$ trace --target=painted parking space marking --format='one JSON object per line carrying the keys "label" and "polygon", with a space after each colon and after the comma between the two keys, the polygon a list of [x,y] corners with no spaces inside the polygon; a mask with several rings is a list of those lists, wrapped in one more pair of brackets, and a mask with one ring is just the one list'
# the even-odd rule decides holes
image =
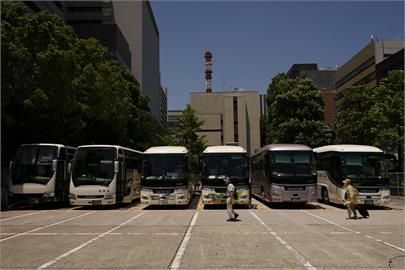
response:
{"label": "painted parking space marking", "polygon": [[53,226],[69,221],[86,216],[94,213],[98,211],[93,211],[81,215],[70,218],[57,222],[43,226],[38,228],[21,233],[16,234],[12,236],[1,239],[0,238],[0,242],[14,238],[19,236],[26,235],[33,232],[47,228]]}
{"label": "painted parking space marking", "polygon": [[253,215],[259,222],[259,223],[269,231],[272,236],[276,238],[278,242],[279,242],[287,249],[304,265],[306,269],[311,270],[316,270],[316,268],[310,264],[310,262],[300,253],[290,245],[283,239],[279,236],[278,236],[276,232],[273,231],[271,227],[270,227],[261,219],[254,213],[250,211],[248,212]]}
{"label": "painted parking space marking", "polygon": [[22,215],[6,218],[4,218],[0,219],[0,222],[5,221],[11,220],[14,219],[23,217],[30,216],[37,214],[49,212],[50,211],[42,211],[40,212],[36,212]]}
{"label": "painted parking space marking", "polygon": [[92,243],[114,231],[117,230],[122,227],[141,216],[145,214],[147,212],[142,212],[137,215],[133,217],[125,222],[111,229],[106,232],[101,234],[96,237],[91,239],[80,245],[75,248],[72,249],[61,255],[53,260],[49,261],[46,263],[37,268],[38,269],[45,269],[54,264],[60,260],[74,253]]}
{"label": "painted parking space marking", "polygon": [[169,269],[179,269],[181,264],[181,262],[188,244],[191,237],[191,234],[193,227],[195,224],[198,217],[199,213],[197,210],[194,214],[192,219],[187,229],[186,233],[174,258],[170,266],[169,265]]}
{"label": "painted parking space marking", "polygon": [[368,235],[365,235],[360,232],[354,231],[341,225],[327,219],[321,217],[317,215],[311,213],[304,210],[300,210],[312,216],[317,218],[334,225],[344,230],[360,235],[369,239],[372,240],[376,241],[380,243],[391,247],[405,253],[405,249],[394,245],[382,240],[376,238]]}
{"label": "painted parking space marking", "polygon": [[[31,233],[27,233],[23,235],[28,236],[72,236],[76,235],[80,236],[87,235],[100,235],[104,233],[84,232],[33,232]],[[171,232],[156,232],[152,233],[136,232],[131,232],[123,233],[113,232],[111,233],[105,233],[106,235],[117,236],[127,235],[130,236],[178,236],[183,235],[183,233]],[[272,233],[268,232],[242,232],[241,235],[269,235]],[[16,235],[19,233],[14,233],[11,232],[7,233],[0,233],[0,235],[5,236],[12,235]],[[229,235],[229,234],[225,232],[221,234],[224,235]],[[288,232],[282,232],[285,234]]]}

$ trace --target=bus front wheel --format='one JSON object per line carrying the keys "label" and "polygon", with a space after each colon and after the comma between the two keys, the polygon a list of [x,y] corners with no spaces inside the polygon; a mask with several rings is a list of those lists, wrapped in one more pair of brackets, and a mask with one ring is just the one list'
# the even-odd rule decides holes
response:
{"label": "bus front wheel", "polygon": [[325,203],[329,203],[329,197],[327,189],[324,187],[323,187],[321,191],[322,202],[323,201]]}

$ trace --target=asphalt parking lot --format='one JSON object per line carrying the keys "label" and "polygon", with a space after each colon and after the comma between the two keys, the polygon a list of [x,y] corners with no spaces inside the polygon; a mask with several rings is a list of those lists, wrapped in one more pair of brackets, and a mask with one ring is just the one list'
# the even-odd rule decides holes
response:
{"label": "asphalt parking lot", "polygon": [[251,201],[253,207],[236,209],[240,216],[238,222],[227,222],[227,213],[224,207],[206,208],[196,198],[188,208],[172,207],[148,207],[137,202],[115,208],[66,208],[42,207],[33,209],[29,207],[19,207],[1,213],[1,241],[0,269],[263,269],[405,269],[404,221],[403,200],[393,200],[390,208],[370,208],[370,218],[353,220],[347,219],[347,210],[330,204],[314,203],[303,205],[268,205],[256,200]]}

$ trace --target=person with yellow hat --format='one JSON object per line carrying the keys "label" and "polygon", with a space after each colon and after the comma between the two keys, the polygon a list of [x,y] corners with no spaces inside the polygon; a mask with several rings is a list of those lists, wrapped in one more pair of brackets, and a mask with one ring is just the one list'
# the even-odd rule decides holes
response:
{"label": "person with yellow hat", "polygon": [[347,178],[346,179],[342,181],[345,187],[346,191],[344,205],[347,206],[349,219],[357,219],[357,214],[356,210],[358,202],[357,200],[358,192],[356,188],[351,184],[351,180]]}

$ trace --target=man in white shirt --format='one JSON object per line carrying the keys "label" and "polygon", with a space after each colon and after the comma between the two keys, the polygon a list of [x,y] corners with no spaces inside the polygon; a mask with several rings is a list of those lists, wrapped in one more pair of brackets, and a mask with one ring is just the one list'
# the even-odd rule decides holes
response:
{"label": "man in white shirt", "polygon": [[229,217],[230,218],[226,221],[236,221],[239,215],[233,210],[233,204],[235,188],[233,184],[230,182],[230,178],[225,176],[224,181],[227,186],[227,209]]}

